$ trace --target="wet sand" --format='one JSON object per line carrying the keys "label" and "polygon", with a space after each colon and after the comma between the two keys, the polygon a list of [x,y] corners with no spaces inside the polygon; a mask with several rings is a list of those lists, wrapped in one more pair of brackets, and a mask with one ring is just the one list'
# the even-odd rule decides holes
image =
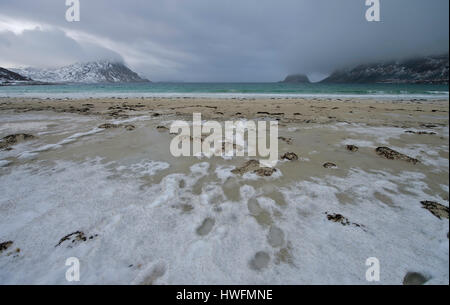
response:
{"label": "wet sand", "polygon": [[423,124],[432,123],[448,126],[448,112],[449,104],[448,100],[401,100],[391,101],[387,100],[353,99],[252,99],[245,98],[221,99],[195,98],[115,98],[62,100],[57,99],[0,98],[0,110],[12,110],[19,112],[51,110],[49,111],[100,115],[115,118],[123,118],[129,116],[146,114],[191,117],[193,112],[200,112],[205,119],[223,120],[233,118],[244,118],[248,119],[267,118],[277,119],[282,123],[329,123],[338,122],[361,123],[372,125],[380,125],[418,127]]}
{"label": "wet sand", "polygon": [[[333,100],[305,99],[204,99],[183,98],[50,100],[13,98],[0,100],[0,138],[13,134],[30,134],[36,137],[18,141],[0,153],[0,242],[13,241],[0,255],[0,283],[64,283],[65,259],[70,256],[80,257],[84,265],[84,283],[183,284],[365,284],[365,259],[377,256],[382,266],[381,284],[402,284],[408,273],[417,272],[430,283],[448,284],[448,194],[449,156],[448,101],[386,101],[346,99]],[[279,155],[294,152],[298,159],[279,161],[273,174],[265,178],[251,172],[234,171],[249,161],[248,157],[176,158],[170,155],[169,146],[173,135],[158,126],[168,127],[172,121],[180,119],[191,121],[193,112],[200,112],[203,119],[226,120],[250,119],[279,121]],[[387,158],[376,151],[376,147],[388,147],[410,158]],[[336,166],[323,166],[328,162]]]}

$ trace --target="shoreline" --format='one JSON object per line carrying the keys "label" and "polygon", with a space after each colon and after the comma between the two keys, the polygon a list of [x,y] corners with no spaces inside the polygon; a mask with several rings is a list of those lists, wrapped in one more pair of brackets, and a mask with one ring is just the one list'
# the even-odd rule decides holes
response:
{"label": "shoreline", "polygon": [[372,100],[397,101],[407,101],[414,100],[429,101],[449,99],[449,91],[442,91],[442,92],[426,94],[322,94],[306,93],[302,94],[292,93],[287,93],[283,94],[279,93],[147,93],[149,94],[141,93],[132,94],[126,93],[122,94],[118,93],[110,94],[75,94],[67,95],[63,93],[51,93],[15,95],[0,95],[0,99],[48,99],[67,100],[90,99],[151,99],[155,98],[164,99],[183,99],[187,98],[192,99],[240,99],[244,100],[267,99],[309,99],[326,100],[349,99]]}
{"label": "shoreline", "polygon": [[402,100],[340,99],[306,99],[302,98],[288,99],[241,99],[182,98],[98,98],[76,99],[0,98],[0,111],[11,110],[17,112],[42,111],[49,111],[87,115],[98,115],[108,119],[124,118],[149,114],[153,116],[192,116],[192,112],[200,112],[205,119],[223,120],[228,119],[266,119],[270,118],[278,120],[280,124],[297,123],[322,123],[345,122],[364,123],[368,125],[381,125],[419,127],[423,124],[438,124],[442,126],[448,126],[449,101],[444,99],[436,100]]}

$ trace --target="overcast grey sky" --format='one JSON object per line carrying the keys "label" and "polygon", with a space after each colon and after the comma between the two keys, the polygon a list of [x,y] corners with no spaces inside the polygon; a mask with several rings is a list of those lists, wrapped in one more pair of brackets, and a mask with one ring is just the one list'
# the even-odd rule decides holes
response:
{"label": "overcast grey sky", "polygon": [[151,80],[216,81],[278,81],[290,73],[304,73],[318,76],[328,73],[337,68],[375,60],[392,59],[421,55],[448,53],[449,35],[449,0],[381,0],[381,22],[367,22],[365,18],[365,0],[146,0],[81,0],[81,21],[69,23],[65,19],[65,0],[0,0],[0,66],[7,67],[26,66],[49,67],[105,58],[124,60],[129,67]]}

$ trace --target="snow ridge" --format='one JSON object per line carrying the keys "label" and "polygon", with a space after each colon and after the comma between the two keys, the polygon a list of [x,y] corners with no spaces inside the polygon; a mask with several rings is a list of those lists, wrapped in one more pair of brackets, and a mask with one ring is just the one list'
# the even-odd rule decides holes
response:
{"label": "snow ridge", "polygon": [[83,63],[77,63],[59,68],[45,69],[30,68],[18,69],[13,69],[13,71],[36,81],[55,83],[109,83],[144,82],[150,82],[146,79],[142,78],[136,73],[127,67],[124,63],[104,60],[100,61],[96,61]]}

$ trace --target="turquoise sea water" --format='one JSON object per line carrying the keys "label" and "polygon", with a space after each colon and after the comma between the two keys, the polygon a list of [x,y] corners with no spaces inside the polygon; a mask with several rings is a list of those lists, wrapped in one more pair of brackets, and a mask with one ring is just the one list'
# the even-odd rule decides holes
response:
{"label": "turquoise sea water", "polygon": [[449,87],[445,85],[382,84],[298,84],[276,83],[131,83],[126,84],[77,84],[55,85],[23,86],[8,86],[0,87],[0,97],[27,97],[50,98],[75,98],[98,97],[215,97],[222,98],[245,97],[322,97],[329,98],[349,97],[402,99],[421,98],[429,99],[440,98],[449,98]]}

